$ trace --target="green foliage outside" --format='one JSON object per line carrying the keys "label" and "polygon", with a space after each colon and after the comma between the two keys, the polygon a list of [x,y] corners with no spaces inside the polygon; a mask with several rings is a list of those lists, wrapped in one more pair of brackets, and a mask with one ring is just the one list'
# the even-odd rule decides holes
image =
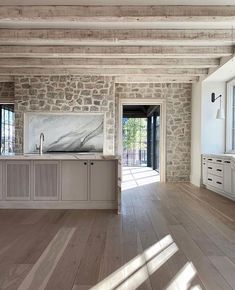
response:
{"label": "green foliage outside", "polygon": [[145,118],[123,118],[123,149],[126,150],[137,150],[142,149],[140,150],[146,149],[147,143],[146,145],[147,135],[147,119]]}

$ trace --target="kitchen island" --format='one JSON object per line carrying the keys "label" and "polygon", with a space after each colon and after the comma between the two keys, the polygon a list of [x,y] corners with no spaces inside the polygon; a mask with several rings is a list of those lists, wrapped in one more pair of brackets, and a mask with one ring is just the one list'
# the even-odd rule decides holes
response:
{"label": "kitchen island", "polygon": [[104,155],[96,153],[92,154],[70,154],[32,154],[16,155],[0,156],[0,208],[19,208],[74,209],[116,209],[120,212],[121,180],[121,161],[119,156],[111,155]]}

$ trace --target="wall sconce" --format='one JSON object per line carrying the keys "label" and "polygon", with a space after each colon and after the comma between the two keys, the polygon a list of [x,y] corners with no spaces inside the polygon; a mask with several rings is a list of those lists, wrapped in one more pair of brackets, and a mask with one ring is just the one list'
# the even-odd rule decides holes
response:
{"label": "wall sconce", "polygon": [[220,108],[217,110],[216,119],[225,119],[225,115],[224,110],[221,106],[221,101],[222,95],[220,95],[217,97],[215,97],[215,93],[212,93],[211,96],[211,102],[213,103],[218,99],[220,99]]}

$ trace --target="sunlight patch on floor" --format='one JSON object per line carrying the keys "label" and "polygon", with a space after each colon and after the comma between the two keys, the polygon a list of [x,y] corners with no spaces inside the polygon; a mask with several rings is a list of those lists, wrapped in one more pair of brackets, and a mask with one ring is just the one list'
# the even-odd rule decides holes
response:
{"label": "sunlight patch on floor", "polygon": [[145,185],[153,183],[160,182],[160,177],[159,173],[151,168],[147,167],[142,168],[136,167],[123,167],[122,172],[122,189],[125,190],[138,187],[139,186]]}
{"label": "sunlight patch on floor", "polygon": [[98,290],[125,289],[127,290],[136,289],[143,283],[148,279],[149,275],[154,273],[158,269],[179,250],[177,246],[170,235],[168,235],[152,246],[123,266],[112,274],[96,285],[90,289],[93,290]]}
{"label": "sunlight patch on floor", "polygon": [[167,290],[174,290],[178,288],[181,290],[189,290],[187,289],[195,290],[199,290],[203,289],[199,286],[201,285],[191,285],[191,283],[194,277],[196,276],[197,272],[192,262],[187,262],[184,266],[177,274],[172,280],[170,284],[166,289]]}

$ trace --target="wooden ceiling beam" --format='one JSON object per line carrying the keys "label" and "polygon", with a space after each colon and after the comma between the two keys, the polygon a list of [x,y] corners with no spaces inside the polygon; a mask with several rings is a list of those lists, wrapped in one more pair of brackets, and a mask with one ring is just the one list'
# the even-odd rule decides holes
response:
{"label": "wooden ceiling beam", "polygon": [[127,45],[173,45],[188,45],[201,46],[205,45],[209,46],[220,45],[232,45],[235,41],[235,32],[232,30],[169,30],[128,30],[124,29],[108,30],[80,30],[58,29],[45,29],[27,30],[23,29],[17,30],[1,29],[0,38],[0,45],[67,45],[89,45],[94,46],[101,45],[110,45],[114,46]]}
{"label": "wooden ceiling beam", "polygon": [[0,10],[0,20],[3,21],[46,21],[53,21],[90,22],[147,22],[162,21],[167,22],[174,21],[189,22],[200,21],[210,22],[219,21],[234,22],[235,10],[235,5],[231,6],[202,6],[196,5],[190,6],[180,5],[176,6],[162,5],[163,6],[155,5],[147,6],[147,5],[104,6],[56,6],[39,6],[35,8],[34,6],[3,6]]}
{"label": "wooden ceiling beam", "polygon": [[0,58],[9,58],[13,57],[32,58],[201,58],[216,58],[229,56],[233,54],[233,50],[231,46],[204,47],[184,46],[166,46],[168,47],[160,46],[146,46],[142,47],[138,46],[129,47],[119,46],[93,46],[91,47],[85,46],[18,46],[0,46]]}
{"label": "wooden ceiling beam", "polygon": [[212,59],[203,59],[198,58],[192,59],[182,59],[167,58],[149,59],[125,59],[127,58],[119,59],[106,59],[102,58],[98,59],[85,58],[77,59],[70,59],[72,58],[65,59],[59,58],[61,59],[51,59],[31,58],[33,59],[25,58],[0,58],[0,67],[28,67],[57,68],[117,68],[214,68],[220,65],[220,60],[211,58]]}
{"label": "wooden ceiling beam", "polygon": [[165,76],[188,76],[186,77],[193,76],[204,76],[208,74],[208,69],[202,68],[197,69],[193,68],[161,68],[148,69],[134,68],[112,68],[108,69],[104,68],[100,69],[98,67],[94,69],[74,68],[61,69],[49,68],[21,68],[17,67],[7,68],[0,67],[0,75],[25,75],[29,74],[34,75],[48,75],[52,74],[53,75],[74,74],[78,74],[85,75],[83,74],[92,75],[108,75],[112,76],[119,75],[142,75]]}
{"label": "wooden ceiling beam", "polygon": [[129,76],[119,76],[115,77],[115,82],[118,83],[195,83],[199,81],[199,77],[193,76],[168,76],[156,76],[136,75],[133,75]]}

